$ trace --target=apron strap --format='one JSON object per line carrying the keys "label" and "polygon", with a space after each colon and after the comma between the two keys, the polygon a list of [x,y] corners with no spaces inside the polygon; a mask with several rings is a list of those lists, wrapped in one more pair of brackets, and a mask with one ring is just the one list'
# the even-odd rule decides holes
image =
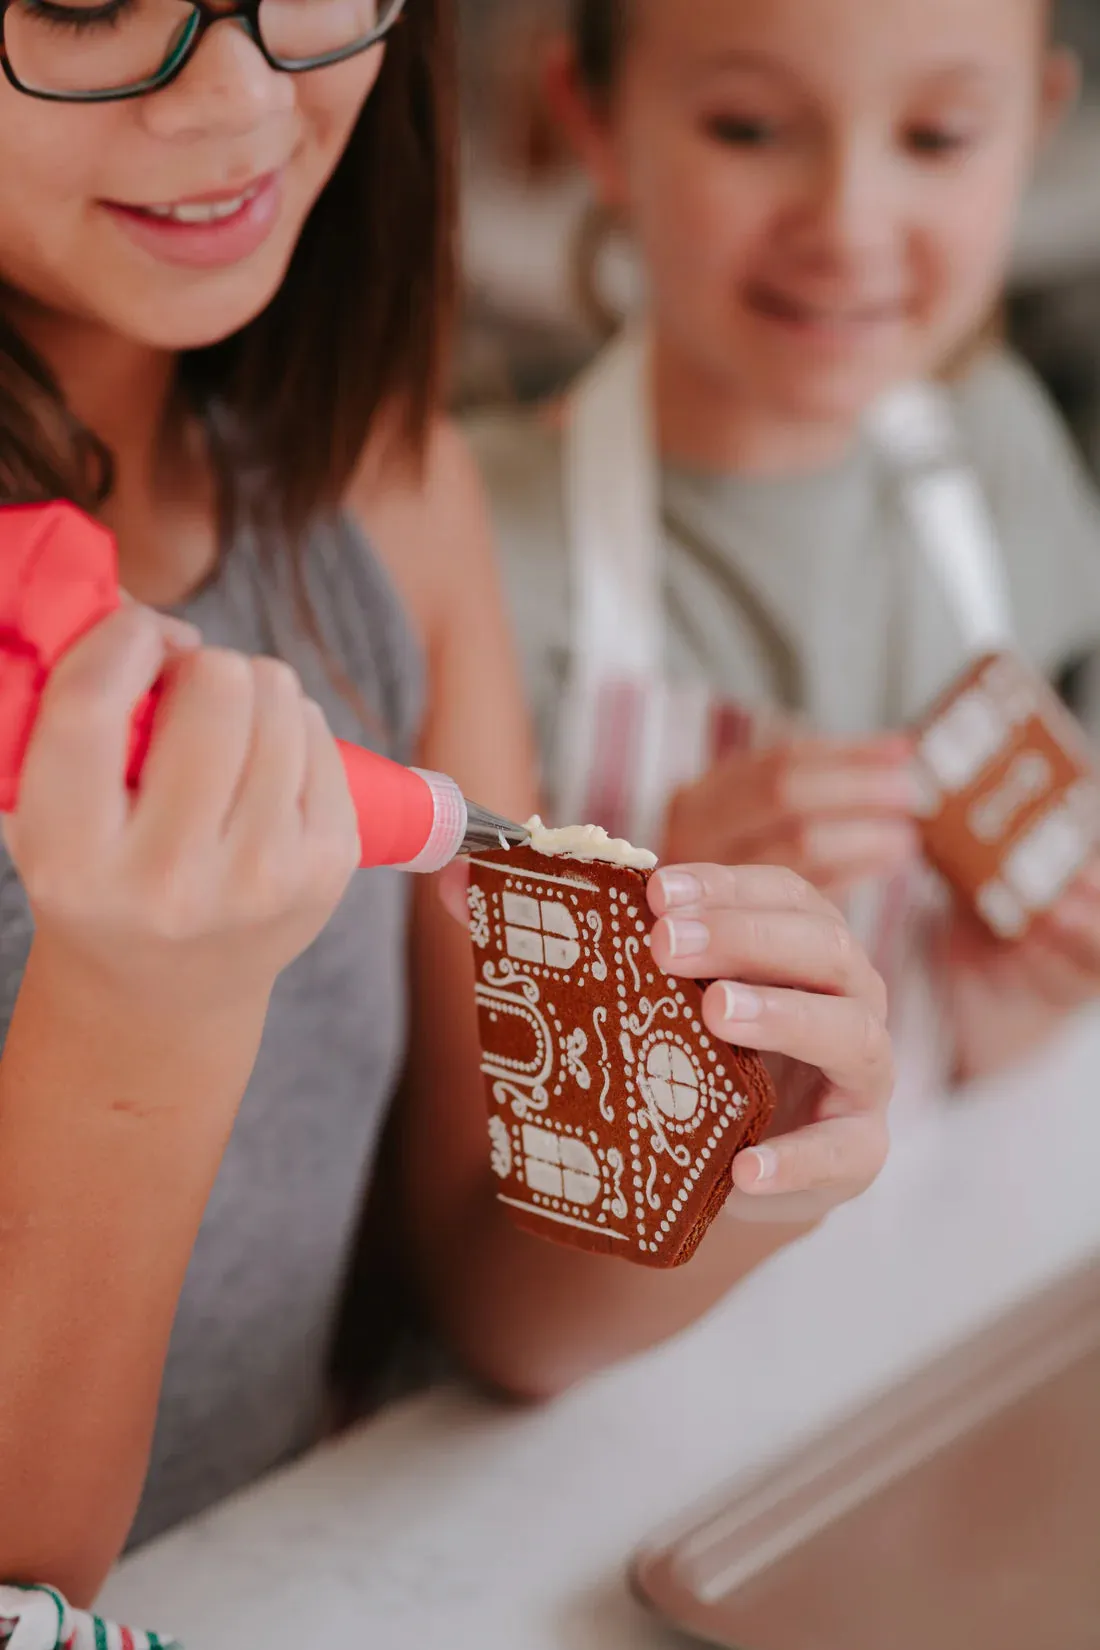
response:
{"label": "apron strap", "polygon": [[[599,355],[570,396],[563,446],[564,492],[571,598],[571,651],[551,777],[553,810],[560,821],[593,820],[641,844],[657,847],[669,795],[703,773],[719,752],[750,741],[745,725],[732,740],[727,732],[731,714],[700,680],[672,684],[666,672],[661,475],[652,425],[651,352],[645,328],[633,324]],[[949,394],[940,386],[913,382],[886,395],[868,418],[868,434],[890,466],[917,546],[937,579],[969,655],[1013,645],[1010,596],[996,528],[978,478],[964,455]]]}
{"label": "apron strap", "polygon": [[940,586],[969,655],[975,656],[1013,646],[1014,632],[1011,598],[997,529],[983,487],[964,453],[949,395],[941,385],[913,382],[890,393],[875,407],[868,422],[868,432],[897,477],[900,498],[918,547]]}
{"label": "apron strap", "polygon": [[628,327],[594,362],[571,395],[564,437],[564,492],[569,554],[572,644],[552,783],[555,815],[562,821],[591,820],[640,844],[657,843],[669,793],[706,768],[710,755],[711,696],[702,682],[673,687],[666,679],[660,481],[652,423],[651,349],[644,327]]}

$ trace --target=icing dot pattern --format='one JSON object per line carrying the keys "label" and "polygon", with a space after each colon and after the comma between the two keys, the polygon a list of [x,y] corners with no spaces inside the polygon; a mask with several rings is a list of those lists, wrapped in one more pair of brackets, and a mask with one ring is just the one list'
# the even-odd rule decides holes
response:
{"label": "icing dot pattern", "polygon": [[613,870],[558,859],[533,868],[522,850],[474,861],[471,870],[471,922],[477,925],[475,960],[492,1158],[500,1195],[517,1221],[546,1236],[661,1266],[676,1264],[691,1250],[719,1205],[718,1190],[739,1147],[770,1101],[770,1088],[751,1058],[714,1042],[701,1022],[701,989],[645,968],[649,925],[642,876]]}

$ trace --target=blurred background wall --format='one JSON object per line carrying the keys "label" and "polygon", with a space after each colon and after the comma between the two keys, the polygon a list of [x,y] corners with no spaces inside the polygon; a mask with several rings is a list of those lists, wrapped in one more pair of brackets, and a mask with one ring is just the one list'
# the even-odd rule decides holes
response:
{"label": "blurred background wall", "polygon": [[[578,291],[577,253],[585,222],[586,192],[563,152],[540,101],[539,76],[544,46],[560,20],[567,0],[460,0],[464,67],[466,204],[464,238],[466,301],[455,396],[461,405],[546,394],[568,380],[600,340],[599,322]],[[1046,159],[1024,216],[1009,302],[1011,338],[1042,372],[1100,474],[1100,0],[1060,0],[1060,30],[1086,63],[1086,91],[1081,107]],[[629,302],[632,274],[628,250],[611,242],[598,263],[597,293],[611,310]]]}

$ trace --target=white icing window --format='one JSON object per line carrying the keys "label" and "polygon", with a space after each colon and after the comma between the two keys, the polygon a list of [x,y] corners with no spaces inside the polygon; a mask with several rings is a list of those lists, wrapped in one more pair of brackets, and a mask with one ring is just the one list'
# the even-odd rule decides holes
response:
{"label": "white icing window", "polygon": [[960,697],[926,733],[921,746],[923,758],[942,787],[951,793],[963,790],[986,768],[1007,742],[1009,728],[996,703],[979,690],[974,689]]}
{"label": "white icing window", "polygon": [[995,934],[1006,940],[1018,938],[1026,928],[1026,914],[1018,897],[1001,882],[995,880],[981,887],[976,897],[977,907]]}
{"label": "white icing window", "polygon": [[995,699],[1007,721],[1015,728],[1041,713],[1035,680],[1014,655],[1006,654],[993,661],[982,677],[982,683],[988,693]]}
{"label": "white icing window", "polygon": [[523,1130],[525,1180],[531,1190],[554,1199],[562,1200],[587,1208],[597,1202],[601,1194],[600,1168],[595,1156],[583,1142],[526,1125]]}
{"label": "white icing window", "polygon": [[653,1102],[667,1119],[683,1123],[691,1120],[698,1108],[701,1096],[699,1079],[690,1057],[679,1045],[661,1041],[650,1048],[646,1058],[647,1087]]}
{"label": "white icing window", "polygon": [[503,900],[506,929],[506,943],[509,956],[518,961],[545,965],[560,971],[570,971],[580,959],[581,951],[578,941],[578,929],[572,913],[559,901],[540,901],[506,892]]}
{"label": "white icing window", "polygon": [[1054,774],[1050,761],[1044,752],[1030,749],[1020,753],[996,791],[983,797],[971,807],[968,817],[969,828],[978,840],[990,844],[1000,841],[1008,832],[1014,821],[1027,806],[1043,797],[1054,786]]}
{"label": "white icing window", "polygon": [[1005,878],[1029,908],[1043,911],[1054,903],[1086,863],[1090,849],[1090,839],[1068,808],[1063,807],[1046,816],[1013,848],[1004,865]]}

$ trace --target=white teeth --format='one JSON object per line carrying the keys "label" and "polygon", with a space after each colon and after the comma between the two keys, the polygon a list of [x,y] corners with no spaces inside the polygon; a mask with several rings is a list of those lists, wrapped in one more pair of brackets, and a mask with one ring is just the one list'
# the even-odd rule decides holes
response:
{"label": "white teeth", "polygon": [[218,222],[233,216],[240,211],[258,192],[254,186],[235,198],[212,202],[182,202],[177,204],[149,206],[143,209],[150,215],[160,219],[191,225]]}

